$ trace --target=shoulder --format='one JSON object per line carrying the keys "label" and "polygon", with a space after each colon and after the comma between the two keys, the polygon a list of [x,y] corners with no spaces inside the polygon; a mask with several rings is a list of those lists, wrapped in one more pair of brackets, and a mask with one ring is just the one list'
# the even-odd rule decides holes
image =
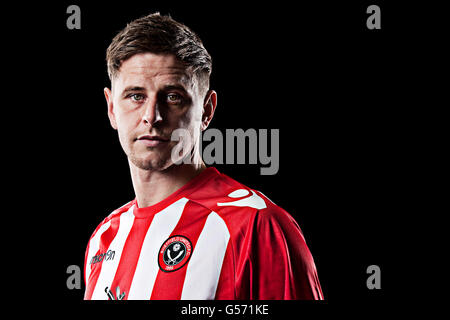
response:
{"label": "shoulder", "polygon": [[300,230],[299,226],[292,216],[285,210],[276,204],[260,191],[249,187],[241,183],[230,177],[215,170],[216,174],[211,178],[204,185],[189,196],[189,200],[197,203],[217,213],[228,225],[241,226],[251,224],[259,228],[270,227],[268,226],[289,230],[293,229]]}
{"label": "shoulder", "polygon": [[262,196],[259,192],[251,188],[220,172],[213,168],[214,172],[204,184],[199,188],[198,188],[188,196],[189,200],[197,203],[217,213],[227,211],[226,208],[231,207],[235,208],[237,211],[240,208],[246,208],[259,210],[267,207],[266,201],[270,201],[266,197]]}
{"label": "shoulder", "polygon": [[263,236],[270,237],[279,237],[283,238],[283,241],[289,243],[298,243],[300,242],[305,243],[305,238],[298,222],[294,219],[292,215],[282,208],[270,202],[267,207],[261,210],[259,210],[255,225],[257,234]]}

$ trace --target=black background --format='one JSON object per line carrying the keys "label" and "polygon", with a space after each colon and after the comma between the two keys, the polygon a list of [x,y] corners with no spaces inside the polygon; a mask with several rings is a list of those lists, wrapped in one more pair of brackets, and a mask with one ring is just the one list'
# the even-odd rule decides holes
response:
{"label": "black background", "polygon": [[[315,315],[330,315],[338,311],[348,315],[358,314],[365,317],[380,311],[386,304],[402,294],[399,288],[407,260],[403,260],[404,238],[401,234],[415,201],[410,192],[417,178],[411,146],[420,139],[420,125],[415,119],[420,113],[415,106],[422,99],[414,77],[425,68],[422,61],[429,61],[430,36],[418,21],[417,12],[428,13],[419,5],[403,3],[326,1],[308,2],[222,2],[126,1],[122,3],[77,1],[61,1],[57,3],[32,3],[11,11],[12,21],[7,27],[17,33],[4,51],[21,58],[12,85],[21,86],[19,102],[14,98],[19,115],[16,122],[26,137],[20,149],[25,155],[16,158],[23,174],[11,189],[18,199],[15,203],[15,222],[27,221],[26,228],[32,239],[18,251],[28,254],[23,278],[33,297],[68,305],[68,309],[82,314],[94,312],[91,305],[82,301],[84,290],[68,290],[66,268],[70,265],[83,266],[86,245],[94,229],[110,212],[134,198],[127,161],[107,117],[103,88],[110,85],[106,72],[105,51],[113,36],[131,20],[155,11],[170,15],[198,33],[213,58],[212,88],[218,92],[218,106],[210,128],[280,129],[280,168],[276,176],[259,175],[260,165],[217,165],[219,170],[250,187],[259,190],[290,213],[299,223],[314,257],[326,302],[317,305],[299,302],[276,305],[275,319],[285,311],[312,310]],[[68,30],[66,7],[75,3],[81,7],[81,30]],[[368,30],[366,7],[375,3],[381,7],[381,30]],[[368,290],[366,268],[373,264],[381,267],[381,290]],[[103,305],[94,311],[102,313],[109,308]],[[177,309],[171,306],[171,316],[178,316]],[[357,313],[357,306],[365,307],[363,313]],[[140,307],[147,312],[152,306]]]}

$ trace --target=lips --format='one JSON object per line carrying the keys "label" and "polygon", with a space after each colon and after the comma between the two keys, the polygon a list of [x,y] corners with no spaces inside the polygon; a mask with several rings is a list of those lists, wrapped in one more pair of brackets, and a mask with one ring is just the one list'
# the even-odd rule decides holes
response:
{"label": "lips", "polygon": [[142,135],[137,138],[137,140],[144,140],[157,141],[161,141],[166,142],[170,140],[165,138],[164,138],[160,136],[153,135]]}
{"label": "lips", "polygon": [[169,139],[164,138],[160,136],[152,135],[141,135],[143,136],[139,136],[137,139],[138,142],[143,144],[148,147],[154,147],[162,145],[170,141]]}

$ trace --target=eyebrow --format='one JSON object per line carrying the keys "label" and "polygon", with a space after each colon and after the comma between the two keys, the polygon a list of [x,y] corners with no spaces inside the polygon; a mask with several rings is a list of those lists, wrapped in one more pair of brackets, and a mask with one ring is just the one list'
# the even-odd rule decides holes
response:
{"label": "eyebrow", "polygon": [[179,90],[187,93],[187,91],[185,87],[181,85],[177,84],[168,84],[170,85],[166,85],[162,88],[166,91],[173,90]]}
{"label": "eyebrow", "polygon": [[130,87],[126,87],[122,92],[123,95],[128,93],[131,92],[141,92],[147,90],[143,87],[135,86],[128,86]]}
{"label": "eyebrow", "polygon": [[[162,89],[165,91],[176,90],[182,91],[182,92],[187,94],[188,93],[185,87],[179,84],[167,84],[169,85],[164,85]],[[122,96],[124,96],[128,94],[128,93],[137,92],[145,92],[146,90],[146,88],[138,86],[128,86],[130,87],[126,87],[122,92]]]}

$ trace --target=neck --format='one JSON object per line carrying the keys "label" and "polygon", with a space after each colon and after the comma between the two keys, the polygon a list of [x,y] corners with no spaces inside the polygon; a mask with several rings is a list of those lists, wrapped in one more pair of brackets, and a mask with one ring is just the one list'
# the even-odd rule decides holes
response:
{"label": "neck", "polygon": [[206,166],[203,161],[198,164],[189,164],[173,165],[161,171],[155,170],[144,170],[137,167],[130,162],[130,168],[133,185],[136,196],[137,203],[140,208],[151,206],[165,199],[171,194],[183,186],[206,168]]}

